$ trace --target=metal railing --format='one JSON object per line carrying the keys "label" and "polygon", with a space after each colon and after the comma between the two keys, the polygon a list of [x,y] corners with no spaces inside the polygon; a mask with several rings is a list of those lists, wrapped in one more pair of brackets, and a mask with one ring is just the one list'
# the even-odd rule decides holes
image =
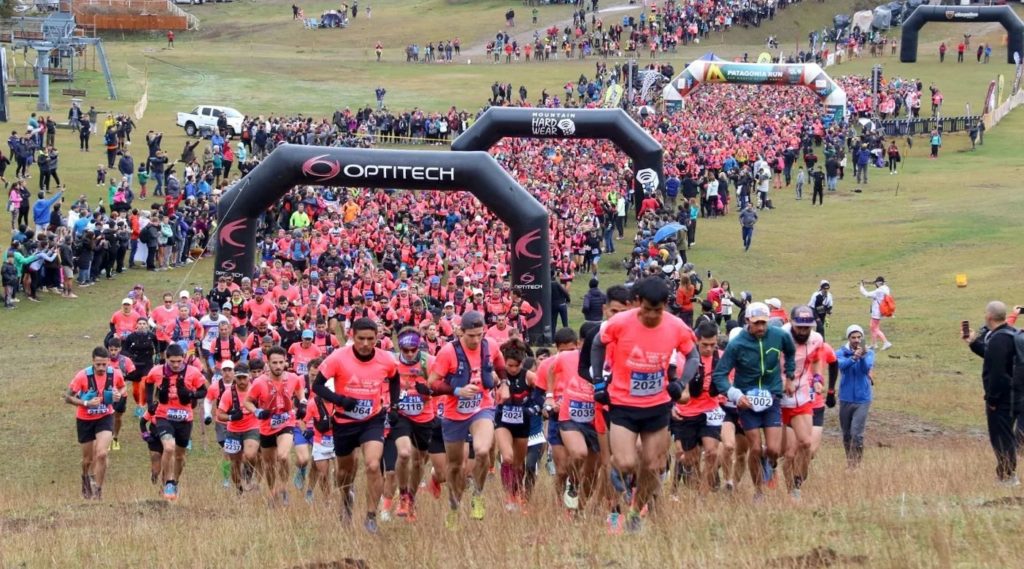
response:
{"label": "metal railing", "polygon": [[908,136],[929,135],[935,129],[940,133],[953,133],[967,131],[973,126],[979,124],[981,116],[954,116],[956,117],[924,118],[894,119],[879,121],[876,127],[887,136]]}

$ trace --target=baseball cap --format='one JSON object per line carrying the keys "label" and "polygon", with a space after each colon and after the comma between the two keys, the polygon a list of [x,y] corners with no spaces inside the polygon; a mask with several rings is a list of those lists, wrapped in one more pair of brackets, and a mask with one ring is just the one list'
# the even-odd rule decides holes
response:
{"label": "baseball cap", "polygon": [[265,295],[267,290],[263,287],[257,287],[254,291],[255,296],[256,295]]}
{"label": "baseball cap", "polygon": [[220,311],[221,307],[218,303],[214,302],[215,303],[211,303],[209,308],[211,312]]}
{"label": "baseball cap", "polygon": [[748,321],[755,322],[767,322],[770,315],[770,309],[765,303],[755,302],[748,305],[745,314]]}
{"label": "baseball cap", "polygon": [[830,284],[828,280],[822,280],[820,283],[820,287],[830,287]]}
{"label": "baseball cap", "polygon": [[856,324],[851,324],[846,330],[845,338],[846,336],[848,339],[851,334],[858,332],[862,335],[864,334],[863,328]]}
{"label": "baseball cap", "polygon": [[770,307],[777,309],[782,309],[782,302],[778,298],[772,297],[764,301],[764,304]]}
{"label": "baseball cap", "polygon": [[454,308],[454,303],[450,301],[449,301],[444,304],[444,308],[446,308],[450,307]]}
{"label": "baseball cap", "polygon": [[482,289],[480,288],[474,288],[472,291],[473,295],[482,295],[484,294]]}
{"label": "baseball cap", "polygon": [[877,283],[882,282],[880,283],[885,283],[885,279],[884,277],[880,275],[881,276],[877,276],[875,280],[873,282]]}
{"label": "baseball cap", "polygon": [[461,317],[461,328],[464,330],[468,330],[483,327],[485,323],[483,314],[477,311],[468,311]]}
{"label": "baseball cap", "polygon": [[185,290],[183,290],[179,292],[179,297],[182,298],[190,298],[190,296],[191,296],[189,292]]}
{"label": "baseball cap", "polygon": [[791,318],[792,326],[810,327],[814,327],[816,324],[814,313],[807,305],[800,305],[793,308],[791,312]]}
{"label": "baseball cap", "polygon": [[319,272],[315,271],[314,271],[309,274],[311,280],[316,280],[320,278]]}
{"label": "baseball cap", "polygon": [[240,376],[244,377],[248,377],[250,374],[250,369],[247,363],[242,362],[235,366],[234,369],[236,378]]}
{"label": "baseball cap", "polygon": [[274,340],[273,336],[269,334],[262,336],[262,341],[264,342],[268,342],[272,343]]}
{"label": "baseball cap", "polygon": [[124,298],[121,302],[122,305],[131,305],[133,304],[133,300],[130,298]]}
{"label": "baseball cap", "polygon": [[221,370],[225,370],[227,369],[234,370],[235,368],[235,364],[230,360],[225,360],[221,362],[220,367]]}
{"label": "baseball cap", "polygon": [[302,332],[302,336],[301,336],[303,340],[308,339],[312,339],[315,337],[315,333],[313,330],[307,329]]}
{"label": "baseball cap", "polygon": [[675,268],[671,265],[666,265],[662,267],[662,270],[664,274],[670,275],[674,272]]}

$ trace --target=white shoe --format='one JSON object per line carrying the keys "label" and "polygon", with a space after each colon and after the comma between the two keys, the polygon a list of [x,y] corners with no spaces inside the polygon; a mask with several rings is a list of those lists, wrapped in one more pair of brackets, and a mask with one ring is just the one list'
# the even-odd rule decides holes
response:
{"label": "white shoe", "polygon": [[892,347],[892,343],[887,341],[882,345],[881,350],[884,351],[889,349]]}
{"label": "white shoe", "polygon": [[1017,475],[1014,475],[1009,478],[1001,481],[1000,480],[1000,484],[1007,487],[1020,487],[1021,483]]}

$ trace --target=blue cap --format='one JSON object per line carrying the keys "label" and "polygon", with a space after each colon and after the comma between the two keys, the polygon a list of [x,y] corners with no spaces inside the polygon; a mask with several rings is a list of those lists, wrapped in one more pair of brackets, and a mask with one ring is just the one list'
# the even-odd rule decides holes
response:
{"label": "blue cap", "polygon": [[315,337],[315,333],[313,330],[307,329],[302,332],[302,336],[301,336],[303,340],[309,339],[313,339]]}

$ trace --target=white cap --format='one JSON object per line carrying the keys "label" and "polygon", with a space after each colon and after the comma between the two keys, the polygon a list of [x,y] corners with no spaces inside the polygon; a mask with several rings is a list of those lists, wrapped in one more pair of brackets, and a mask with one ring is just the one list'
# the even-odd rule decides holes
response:
{"label": "white cap", "polygon": [[848,338],[852,333],[859,332],[863,336],[864,332],[862,327],[856,324],[851,324],[846,330],[845,337]]}
{"label": "white cap", "polygon": [[124,298],[121,302],[122,305],[130,305],[134,304],[133,300],[130,298]]}
{"label": "white cap", "polygon": [[770,317],[770,311],[768,307],[765,303],[759,303],[755,302],[750,304],[746,307],[745,314],[748,321],[756,321],[767,322]]}
{"label": "white cap", "polygon": [[776,309],[782,309],[782,303],[780,299],[773,297],[764,301],[764,304]]}
{"label": "white cap", "polygon": [[220,369],[222,370],[229,369],[233,370],[235,368],[235,364],[230,360],[225,360],[220,363]]}
{"label": "white cap", "polygon": [[482,295],[484,294],[482,289],[480,288],[475,288],[472,290],[472,294],[475,295]]}
{"label": "white cap", "polygon": [[828,280],[826,280],[822,279],[819,286],[822,287],[826,286],[830,286],[830,284]]}
{"label": "white cap", "polygon": [[183,290],[179,292],[179,298],[190,298],[190,295],[188,291]]}
{"label": "white cap", "polygon": [[743,328],[738,326],[729,331],[728,340],[731,341],[737,337],[741,332]]}

